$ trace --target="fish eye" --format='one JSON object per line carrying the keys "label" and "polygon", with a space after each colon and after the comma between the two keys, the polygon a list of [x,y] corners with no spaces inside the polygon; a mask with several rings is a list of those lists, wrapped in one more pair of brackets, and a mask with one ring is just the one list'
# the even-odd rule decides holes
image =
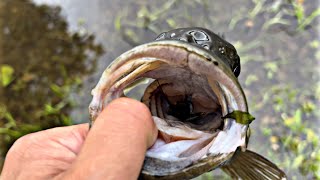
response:
{"label": "fish eye", "polygon": [[189,33],[194,37],[195,40],[200,41],[208,41],[209,40],[208,35],[205,35],[207,34],[201,31],[193,31]]}

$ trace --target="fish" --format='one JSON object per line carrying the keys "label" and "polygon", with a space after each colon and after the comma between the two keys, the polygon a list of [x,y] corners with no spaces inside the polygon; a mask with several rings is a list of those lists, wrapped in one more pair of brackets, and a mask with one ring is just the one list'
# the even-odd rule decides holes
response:
{"label": "fish", "polygon": [[145,90],[141,100],[150,110],[155,124],[158,129],[158,137],[154,145],[147,150],[139,179],[190,179],[215,169],[220,168],[234,179],[287,179],[286,174],[272,162],[247,148],[250,135],[250,123],[255,119],[249,112],[246,97],[238,79],[241,70],[240,59],[234,46],[210,30],[199,27],[191,27],[187,28],[180,28],[161,33],[154,41],[137,46],[120,55],[106,68],[96,86],[91,93],[93,97],[89,106],[90,122],[93,126],[96,118],[111,101],[125,95],[124,91],[146,78],[150,78],[154,80]]}

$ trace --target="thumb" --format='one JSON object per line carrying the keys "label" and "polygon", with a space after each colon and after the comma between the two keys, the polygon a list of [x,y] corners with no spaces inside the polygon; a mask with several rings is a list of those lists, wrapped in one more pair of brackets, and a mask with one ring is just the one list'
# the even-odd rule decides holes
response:
{"label": "thumb", "polygon": [[97,118],[88,135],[77,159],[69,172],[66,172],[67,176],[70,176],[74,178],[93,179],[137,179],[141,169],[147,148],[151,146],[155,142],[157,135],[157,130],[153,122],[149,109],[142,103],[132,99],[126,98],[119,98],[110,103]]}

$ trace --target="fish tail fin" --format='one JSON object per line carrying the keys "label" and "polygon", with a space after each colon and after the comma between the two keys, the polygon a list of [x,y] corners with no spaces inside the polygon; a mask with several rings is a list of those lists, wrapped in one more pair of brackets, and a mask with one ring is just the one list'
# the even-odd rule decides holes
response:
{"label": "fish tail fin", "polygon": [[285,173],[281,170],[274,164],[262,156],[254,152],[247,150],[244,152],[239,151],[233,158],[229,163],[221,167],[222,170],[232,177],[232,179],[257,180],[264,179],[278,180],[279,179],[287,179]]}

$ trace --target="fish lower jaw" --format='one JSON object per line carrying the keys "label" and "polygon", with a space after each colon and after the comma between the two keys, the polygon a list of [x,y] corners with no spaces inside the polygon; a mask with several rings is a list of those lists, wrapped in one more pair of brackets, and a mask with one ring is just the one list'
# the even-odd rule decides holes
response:
{"label": "fish lower jaw", "polygon": [[[215,166],[211,168],[216,168],[234,153],[239,146],[241,147],[245,146],[245,138],[239,138],[241,135],[241,129],[242,127],[232,120],[231,125],[229,129],[221,130],[217,129],[214,133],[209,133],[198,131],[185,126],[171,127],[163,120],[157,117],[153,117],[155,123],[159,130],[159,136],[155,143],[151,148],[147,150],[145,162],[143,170],[154,175],[163,176],[174,174],[180,171],[187,170],[193,166],[195,166],[203,160],[213,158],[211,160],[216,162]],[[157,166],[157,170],[153,168]]]}

